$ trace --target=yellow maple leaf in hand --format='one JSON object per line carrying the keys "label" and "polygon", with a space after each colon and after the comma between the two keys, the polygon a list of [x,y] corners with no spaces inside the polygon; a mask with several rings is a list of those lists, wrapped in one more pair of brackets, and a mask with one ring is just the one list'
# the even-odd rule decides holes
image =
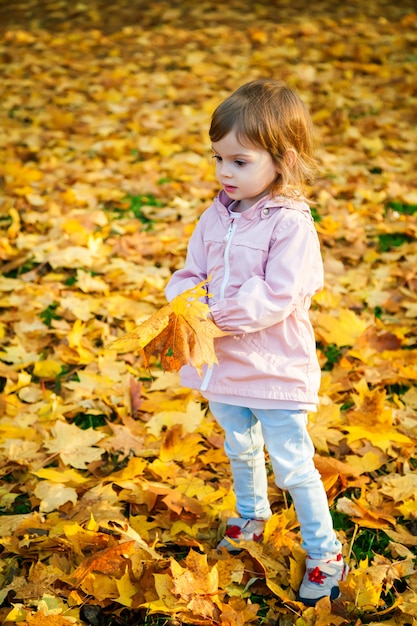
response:
{"label": "yellow maple leaf in hand", "polygon": [[163,370],[178,371],[183,365],[191,364],[201,373],[202,364],[212,365],[217,362],[214,346],[214,339],[228,334],[219,329],[208,317],[210,310],[208,305],[199,299],[207,295],[205,288],[207,280],[179,295],[132,331],[116,340],[111,344],[111,348],[123,352],[140,350],[143,354],[146,366],[148,366],[150,357],[155,354],[160,354]]}

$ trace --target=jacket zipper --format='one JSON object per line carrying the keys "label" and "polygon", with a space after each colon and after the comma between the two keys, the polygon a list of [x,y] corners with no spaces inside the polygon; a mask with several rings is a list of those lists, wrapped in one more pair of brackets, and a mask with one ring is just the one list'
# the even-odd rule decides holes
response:
{"label": "jacket zipper", "polygon": [[232,241],[237,225],[236,220],[232,219],[228,230],[224,238],[226,244],[224,252],[224,275],[220,290],[220,298],[223,299],[224,298],[225,290],[229,281],[230,277],[230,261],[229,257],[230,249]]}
{"label": "jacket zipper", "polygon": [[[229,281],[230,277],[230,260],[229,256],[232,240],[237,227],[236,219],[232,219],[228,230],[224,238],[226,244],[224,252],[224,275],[222,283],[220,289],[220,298],[223,299],[224,298],[225,290]],[[210,381],[213,370],[213,366],[208,367],[205,373],[201,384],[200,389],[202,391],[206,390]]]}

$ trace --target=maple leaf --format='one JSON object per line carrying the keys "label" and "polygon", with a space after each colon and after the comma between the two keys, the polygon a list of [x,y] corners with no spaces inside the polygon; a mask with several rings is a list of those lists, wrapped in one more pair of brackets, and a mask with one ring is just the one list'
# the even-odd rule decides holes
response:
{"label": "maple leaf", "polygon": [[355,606],[365,610],[371,610],[382,605],[381,595],[383,588],[382,581],[374,579],[368,565],[368,560],[366,559],[359,563],[359,567],[349,573],[348,578],[339,584],[342,593],[345,598],[354,602]]}
{"label": "maple leaf", "polygon": [[185,604],[183,600],[176,597],[172,591],[172,579],[170,575],[165,573],[164,574],[156,573],[154,575],[155,590],[157,595],[157,599],[152,598],[152,600],[145,602],[142,606],[151,614],[156,613],[171,614],[179,614],[180,612],[185,610]]}
{"label": "maple leaf", "polygon": [[128,454],[133,450],[144,449],[145,438],[134,434],[131,429],[125,426],[117,424],[110,424],[110,427],[113,432],[112,436],[106,438],[97,445],[107,450],[123,451],[124,454]]}
{"label": "maple leaf", "polygon": [[358,454],[354,455],[349,455],[346,457],[346,461],[353,471],[362,474],[374,471],[380,468],[387,462],[389,457],[379,448],[372,446],[368,441],[367,444],[360,452],[360,457]]}
{"label": "maple leaf", "polygon": [[259,617],[258,613],[259,609],[259,605],[255,603],[246,603],[243,598],[232,598],[227,598],[227,602],[218,602],[218,605],[221,609],[221,624],[225,626],[240,626],[252,623],[259,624]]}
{"label": "maple leaf", "polygon": [[387,528],[390,524],[395,525],[394,506],[383,506],[379,507],[370,505],[367,501],[363,490],[359,498],[351,498],[343,497],[338,500],[335,507],[338,511],[350,516],[360,526],[371,528]]}
{"label": "maple leaf", "polygon": [[163,439],[160,452],[160,460],[163,462],[175,461],[179,462],[184,461],[192,461],[205,449],[201,444],[201,437],[196,433],[188,434],[184,437],[182,426],[179,424],[173,426],[164,433]]}
{"label": "maple leaf", "polygon": [[[184,411],[184,403],[181,401],[181,410],[159,411],[154,412],[154,414],[146,424],[146,430],[158,439],[161,435],[161,431],[173,426],[181,425],[185,433],[193,433],[201,423],[205,415],[206,411],[201,407],[201,403],[197,402],[189,402]],[[171,402],[171,406],[174,404]]]}
{"label": "maple leaf", "polygon": [[358,393],[352,395],[356,408],[349,412],[349,425],[343,427],[348,433],[347,440],[349,444],[365,438],[386,453],[392,442],[412,445],[412,440],[406,435],[398,431],[393,424],[393,412],[391,407],[385,404],[386,390],[380,391],[379,389],[369,390],[366,380],[363,379],[354,387]]}
{"label": "maple leaf", "polygon": [[[203,514],[203,508],[199,502],[195,498],[191,498],[177,490],[166,490],[167,492],[163,500],[167,507],[172,510],[179,515],[186,511],[198,516]],[[151,487],[150,490],[154,490]]]}
{"label": "maple leaf", "polygon": [[84,558],[84,550],[91,552],[103,549],[106,547],[109,540],[109,536],[98,531],[98,527],[92,515],[85,529],[76,522],[71,522],[64,525],[63,530],[65,536],[71,543],[72,548],[76,554]]}
{"label": "maple leaf", "polygon": [[57,421],[55,425],[51,429],[53,436],[45,442],[46,449],[50,452],[59,454],[63,462],[78,469],[85,469],[89,463],[100,459],[102,453],[102,449],[93,446],[101,440],[105,435],[92,429],[83,430],[74,424],[68,424],[62,421]]}
{"label": "maple leaf", "polygon": [[215,594],[218,590],[218,575],[217,566],[208,566],[207,555],[203,555],[191,549],[183,564],[187,567],[182,567],[173,559],[171,559],[171,569],[173,577],[173,591],[187,601],[191,599],[194,594],[211,595]]}
{"label": "maple leaf", "polygon": [[316,449],[319,451],[329,452],[328,443],[334,444],[338,444],[343,437],[340,428],[335,428],[341,420],[340,415],[340,408],[335,404],[331,404],[329,405],[319,406],[317,413],[309,416],[309,422],[308,429]]}
{"label": "maple leaf", "polygon": [[36,487],[34,493],[36,497],[40,499],[40,512],[49,512],[59,508],[62,505],[69,501],[75,504],[77,500],[77,494],[74,488],[65,486],[63,483],[53,483],[46,481],[41,481]]}
{"label": "maple leaf", "polygon": [[32,473],[39,478],[45,479],[53,483],[72,483],[76,485],[81,484],[89,480],[81,474],[72,469],[67,468],[66,470],[51,468],[44,468],[37,471],[33,471]]}
{"label": "maple leaf", "polygon": [[149,360],[152,355],[159,354],[161,358],[161,363],[164,370],[177,371],[184,365],[191,364],[201,373],[202,365],[206,364],[210,366],[217,362],[214,347],[214,339],[228,334],[219,329],[208,317],[210,311],[207,304],[200,299],[208,296],[205,287],[209,280],[205,280],[178,296],[129,333],[114,341],[110,347],[115,350],[122,351],[141,351],[144,356],[145,365],[149,367]]}
{"label": "maple leaf", "polygon": [[367,326],[367,322],[358,317],[354,312],[348,309],[339,310],[336,318],[333,314],[320,313],[317,318],[317,333],[324,338],[327,343],[333,343],[339,346],[354,345],[357,339],[365,330]]}
{"label": "maple leaf", "polygon": [[341,492],[342,492],[348,487],[357,487],[367,481],[366,477],[360,478],[358,472],[352,467],[345,463],[331,457],[322,457],[316,454],[313,461],[320,474],[330,502]]}
{"label": "maple leaf", "polygon": [[131,607],[133,598],[138,592],[140,588],[140,582],[132,582],[129,573],[127,569],[120,579],[117,579],[116,582],[117,588],[119,592],[119,596],[114,600],[124,606]]}
{"label": "maple leaf", "polygon": [[314,621],[314,626],[340,626],[347,623],[347,621],[344,617],[333,614],[332,605],[329,597],[324,597],[317,602],[314,608],[309,608],[303,613],[303,617],[313,617]]}
{"label": "maple leaf", "polygon": [[[135,540],[131,540],[116,546],[105,549],[85,559],[76,569],[71,575],[87,592],[93,593],[97,598],[99,593],[98,579],[98,575],[111,577],[113,579],[120,579],[126,571],[128,560],[138,547]],[[113,589],[118,589],[113,584]]]}

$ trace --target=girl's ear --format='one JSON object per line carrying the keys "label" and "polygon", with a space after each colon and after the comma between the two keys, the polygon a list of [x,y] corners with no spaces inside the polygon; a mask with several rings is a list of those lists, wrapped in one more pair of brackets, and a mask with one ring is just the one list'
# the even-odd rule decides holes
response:
{"label": "girl's ear", "polygon": [[297,153],[294,149],[290,148],[285,152],[284,159],[290,168],[294,167],[297,159]]}

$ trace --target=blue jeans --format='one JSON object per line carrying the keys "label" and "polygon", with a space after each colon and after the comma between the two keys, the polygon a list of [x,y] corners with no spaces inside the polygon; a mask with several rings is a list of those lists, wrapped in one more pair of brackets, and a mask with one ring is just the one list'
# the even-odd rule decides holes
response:
{"label": "blue jeans", "polygon": [[293,500],[299,523],[304,549],[311,558],[327,558],[341,552],[341,544],[337,539],[334,531],[326,493],[320,475],[313,462],[314,448],[307,430],[307,412],[298,410],[266,409],[251,409],[210,401],[210,409],[213,415],[225,432],[225,450],[231,465],[238,512],[243,519],[267,519],[272,515],[267,493],[267,476],[265,464],[264,446],[267,448],[272,465],[276,484],[283,490],[288,490]]}

